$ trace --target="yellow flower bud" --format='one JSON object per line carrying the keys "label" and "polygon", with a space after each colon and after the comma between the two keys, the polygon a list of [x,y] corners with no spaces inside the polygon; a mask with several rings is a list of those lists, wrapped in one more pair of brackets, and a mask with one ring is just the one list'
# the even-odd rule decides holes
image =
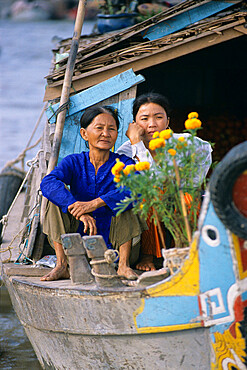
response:
{"label": "yellow flower bud", "polygon": [[148,170],[150,167],[150,163],[146,161],[142,161],[144,162],[139,162],[135,165],[135,169],[138,171]]}
{"label": "yellow flower bud", "polygon": [[182,136],[178,138],[178,141],[182,142],[186,139]]}
{"label": "yellow flower bud", "polygon": [[126,165],[122,162],[118,160],[116,164],[113,166],[111,171],[113,175],[118,175],[125,166]]}
{"label": "yellow flower bud", "polygon": [[165,145],[165,140],[161,138],[157,138],[152,140],[151,140],[149,144],[149,148],[150,150],[154,150],[158,148],[166,146]]}
{"label": "yellow flower bud", "polygon": [[119,176],[115,176],[114,178],[114,182],[118,183],[119,181],[120,183],[120,177]]}
{"label": "yellow flower bud", "polygon": [[124,175],[126,176],[130,174],[130,172],[135,170],[135,165],[133,164],[129,165],[127,165],[123,170]]}
{"label": "yellow flower bud", "polygon": [[171,129],[167,129],[160,132],[160,138],[167,139],[168,139],[172,136],[172,132],[173,133]]}
{"label": "yellow flower bud", "polygon": [[198,119],[193,119],[194,127],[195,128],[200,128],[202,124],[200,120]]}
{"label": "yellow flower bud", "polygon": [[198,118],[199,116],[197,112],[192,112],[188,114],[188,117],[189,119]]}
{"label": "yellow flower bud", "polygon": [[187,119],[185,122],[185,127],[187,130],[192,129],[194,128],[193,124],[192,119]]}
{"label": "yellow flower bud", "polygon": [[177,151],[173,149],[169,149],[168,152],[170,155],[175,156],[176,152]]}
{"label": "yellow flower bud", "polygon": [[157,130],[155,133],[154,131],[153,138],[158,138],[159,136],[159,132]]}
{"label": "yellow flower bud", "polygon": [[195,129],[201,127],[201,123],[202,125],[201,121],[195,118],[191,119],[187,119],[185,122],[185,128],[189,130],[190,129]]}

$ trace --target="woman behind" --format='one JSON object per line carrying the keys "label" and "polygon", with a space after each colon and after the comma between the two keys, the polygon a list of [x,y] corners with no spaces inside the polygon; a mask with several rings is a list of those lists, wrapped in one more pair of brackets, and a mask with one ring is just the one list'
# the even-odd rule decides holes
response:
{"label": "woman behind", "polygon": [[[148,161],[152,167],[155,163],[155,151],[149,150],[149,142],[153,139],[153,135],[156,131],[160,132],[168,128],[170,119],[169,116],[170,110],[168,100],[163,96],[156,93],[148,93],[140,96],[134,101],[133,108],[133,122],[129,124],[126,134],[129,139],[116,151],[120,154],[124,154],[132,158],[135,162],[142,161]],[[141,261],[137,264],[136,268],[142,270],[155,270],[153,259],[154,256],[161,257],[158,233],[153,223],[149,223],[149,230],[143,233],[142,247],[141,250],[142,254]],[[196,176],[193,180],[195,187],[201,187],[203,181],[206,176],[212,162],[211,154],[212,149],[209,143],[197,137],[195,138],[196,148],[196,153],[200,153],[200,161],[196,161],[196,165],[198,170]],[[188,137],[189,133],[177,134],[175,133],[172,135],[176,138],[183,136]]]}
{"label": "woman behind", "polygon": [[[141,234],[141,230],[137,217],[127,210],[120,219],[126,224],[121,226],[124,231],[111,230],[120,222],[111,222],[114,220],[116,204],[128,195],[128,191],[121,192],[116,188],[111,170],[118,158],[127,165],[135,163],[132,159],[124,155],[117,154],[110,151],[117,139],[119,124],[118,114],[110,107],[93,107],[86,110],[81,119],[81,126],[80,133],[83,139],[88,143],[89,151],[70,155],[64,158],[56,168],[42,180],[41,185],[42,193],[49,201],[44,223],[44,232],[55,248],[57,259],[57,265],[50,273],[41,278],[41,280],[56,280],[60,278],[68,278],[69,274],[66,257],[64,253],[61,241],[61,234],[72,232],[80,232],[82,236],[88,233],[92,235],[102,235],[108,248],[112,248],[112,244],[119,249],[119,257],[118,274],[128,279],[135,278],[136,274],[130,267],[131,243],[133,238]],[[115,236],[115,240],[110,240],[110,232]],[[134,259],[138,259],[139,251],[138,250]],[[70,190],[65,186],[69,186]]]}

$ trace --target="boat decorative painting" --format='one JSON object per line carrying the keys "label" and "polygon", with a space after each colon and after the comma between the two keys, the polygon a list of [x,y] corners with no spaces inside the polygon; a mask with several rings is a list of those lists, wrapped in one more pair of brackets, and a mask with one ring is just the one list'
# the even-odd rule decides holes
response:
{"label": "boat decorative painting", "polygon": [[[166,114],[166,128],[151,131],[149,145],[144,148],[153,161],[130,158],[117,152],[128,140],[127,134],[130,126],[136,123],[132,108],[143,85],[158,78],[158,86],[165,90],[169,84],[163,76],[175,60],[194,56],[198,51],[211,50],[216,56],[218,45],[246,38],[246,3],[242,1],[189,1],[181,2],[139,24],[107,35],[79,37],[84,12],[83,1],[79,2],[80,19],[76,23],[74,39],[61,40],[54,50],[53,67],[48,77],[44,100],[48,101],[45,111],[47,119],[35,158],[29,162],[30,168],[15,187],[11,205],[1,219],[3,230],[0,251],[2,278],[11,298],[14,309],[32,345],[42,368],[67,369],[203,369],[207,370],[246,369],[247,363],[247,205],[246,201],[247,143],[241,135],[238,143],[231,141],[231,150],[224,154],[205,178],[211,163],[211,144],[199,137],[209,130],[205,111],[212,108],[209,103],[203,110],[206,101],[217,96],[208,80],[208,60],[205,61],[204,90],[197,90],[196,63],[189,65],[191,91],[196,91],[196,100],[187,100],[188,86],[183,79],[182,134],[176,134],[171,127],[176,126]],[[154,223],[155,236],[161,248],[154,269],[142,272],[133,264],[134,275],[128,276],[118,273],[121,252],[106,243],[103,233],[86,235],[79,230],[61,234],[61,248],[69,265],[68,274],[56,280],[42,280],[58,260],[44,231],[44,218],[47,202],[41,191],[44,177],[54,169],[61,168],[68,158],[78,158],[83,153],[91,169],[90,184],[106,173],[105,162],[96,171],[93,167],[84,126],[80,127],[81,119],[88,108],[101,109],[106,109],[96,117],[111,116],[114,122],[109,126],[114,133],[115,142],[104,140],[109,158],[114,158],[110,164],[108,180],[118,193],[124,186],[127,196],[122,203],[119,198],[116,212],[121,216],[125,207],[133,206],[135,211],[132,215],[148,225]],[[176,64],[171,85],[178,94],[179,69]],[[143,244],[145,226],[131,246]],[[244,90],[237,94],[237,107],[241,107]],[[215,139],[223,140],[215,124]],[[119,127],[113,115],[119,112]],[[93,192],[94,184],[82,190]],[[225,106],[226,93],[220,102]],[[233,55],[238,64],[243,60]],[[236,103],[231,93],[231,104]],[[243,121],[247,117],[242,109]],[[93,211],[86,214],[92,218]],[[103,207],[111,209],[105,202]],[[64,55],[62,59],[54,54]]]}

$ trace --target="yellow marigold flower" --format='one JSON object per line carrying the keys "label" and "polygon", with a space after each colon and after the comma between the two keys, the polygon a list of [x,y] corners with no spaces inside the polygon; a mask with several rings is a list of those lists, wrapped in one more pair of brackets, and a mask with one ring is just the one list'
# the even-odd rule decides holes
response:
{"label": "yellow marigold flower", "polygon": [[119,176],[115,176],[114,178],[114,182],[118,183],[119,181],[120,183],[120,177]]}
{"label": "yellow marigold flower", "polygon": [[172,136],[172,132],[173,133],[171,129],[167,129],[160,132],[160,138],[167,139],[168,139]]}
{"label": "yellow marigold flower", "polygon": [[159,136],[159,132],[157,130],[155,133],[154,131],[153,138],[158,138]]}
{"label": "yellow marigold flower", "polygon": [[144,205],[142,204],[140,204],[140,209],[143,209]]}
{"label": "yellow marigold flower", "polygon": [[201,123],[202,125],[201,121],[195,118],[191,119],[187,119],[185,122],[185,128],[188,129],[195,129],[201,127]]}
{"label": "yellow marigold flower", "polygon": [[188,117],[189,119],[198,118],[199,116],[197,112],[192,112],[188,114]]}
{"label": "yellow marigold flower", "polygon": [[130,174],[130,172],[135,170],[135,165],[133,164],[129,165],[127,165],[123,170],[124,175],[126,175],[126,176]]}
{"label": "yellow marigold flower", "polygon": [[185,128],[188,129],[193,129],[193,124],[192,119],[187,119],[185,122]]}
{"label": "yellow marigold flower", "polygon": [[121,170],[125,167],[125,164],[122,162],[121,161],[117,161],[117,163],[113,166],[111,171],[113,175],[115,175],[119,174]]}
{"label": "yellow marigold flower", "polygon": [[182,142],[186,139],[182,136],[178,138],[178,141]]}
{"label": "yellow marigold flower", "polygon": [[202,124],[202,122],[198,119],[193,119],[194,127],[195,128],[200,128]]}
{"label": "yellow marigold flower", "polygon": [[157,138],[152,140],[151,140],[149,144],[149,148],[150,150],[154,150],[158,148],[166,146],[165,145],[165,140],[161,138]]}
{"label": "yellow marigold flower", "polygon": [[135,165],[135,169],[138,171],[147,170],[150,168],[150,163],[146,161],[142,161],[144,162],[139,162]]}
{"label": "yellow marigold flower", "polygon": [[168,152],[170,155],[175,156],[176,152],[177,151],[173,149],[169,149]]}

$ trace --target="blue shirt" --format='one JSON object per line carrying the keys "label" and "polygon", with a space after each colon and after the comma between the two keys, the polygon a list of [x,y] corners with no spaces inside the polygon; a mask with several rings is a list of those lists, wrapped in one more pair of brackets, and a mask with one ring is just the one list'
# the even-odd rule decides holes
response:
{"label": "blue shirt", "polygon": [[[131,194],[126,190],[120,191],[113,180],[115,176],[110,172],[116,162],[116,158],[118,158],[127,165],[136,163],[133,160],[125,155],[122,155],[111,152],[108,161],[103,164],[98,170],[97,174],[95,174],[95,169],[89,158],[89,152],[81,152],[83,153],[69,155],[63,159],[55,169],[42,180],[41,185],[41,189],[44,196],[53,203],[61,208],[65,214],[68,210],[68,206],[77,201],[90,201],[99,197],[107,204],[91,213],[96,221],[97,233],[103,237],[109,249],[110,247],[109,237],[111,218],[116,215],[116,204]],[[83,231],[82,223],[81,222],[78,231],[81,235],[85,235]],[[66,189],[65,184],[70,186],[70,191]]]}

